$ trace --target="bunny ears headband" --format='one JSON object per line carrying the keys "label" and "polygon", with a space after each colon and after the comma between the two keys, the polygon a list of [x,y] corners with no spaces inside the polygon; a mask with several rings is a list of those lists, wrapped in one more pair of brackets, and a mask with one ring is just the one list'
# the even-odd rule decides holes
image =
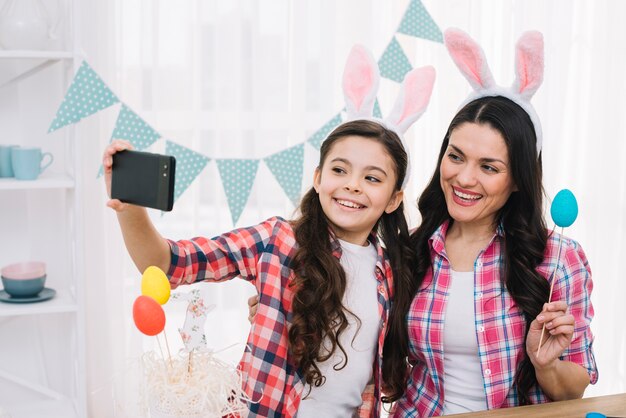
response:
{"label": "bunny ears headband", "polygon": [[[426,109],[430,99],[435,79],[435,69],[431,66],[414,69],[406,74],[394,106],[390,114],[382,120],[372,116],[380,79],[379,68],[370,51],[361,45],[355,45],[352,49],[347,60],[343,76],[343,88],[348,121],[363,119],[374,121],[395,132],[401,139],[407,154],[409,150],[404,140],[403,135],[412,124],[419,119]],[[410,161],[405,178],[402,187],[406,185],[410,172]]]}
{"label": "bunny ears headband", "polygon": [[512,86],[508,88],[499,86],[495,83],[482,49],[469,35],[459,29],[451,28],[444,32],[444,42],[455,63],[474,90],[459,107],[462,107],[472,101],[482,97],[493,96],[503,96],[513,101],[525,110],[533,123],[536,134],[536,140],[537,154],[542,150],[542,131],[539,118],[530,100],[543,81],[544,59],[543,35],[536,31],[525,32],[519,39],[516,45],[515,62],[516,77]]}

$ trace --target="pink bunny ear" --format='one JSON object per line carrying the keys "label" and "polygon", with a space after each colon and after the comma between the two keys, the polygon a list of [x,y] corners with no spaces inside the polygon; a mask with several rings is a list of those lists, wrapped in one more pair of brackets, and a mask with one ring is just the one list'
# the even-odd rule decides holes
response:
{"label": "pink bunny ear", "polygon": [[481,90],[496,86],[482,49],[469,35],[459,29],[453,28],[449,28],[444,33],[444,43],[455,63],[474,90]]}
{"label": "pink bunny ear", "polygon": [[349,120],[364,118],[369,118],[372,116],[380,77],[378,65],[374,59],[370,51],[361,45],[355,45],[352,49],[347,60],[343,76],[343,87],[347,113]]}
{"label": "pink bunny ear", "polygon": [[516,56],[515,60],[516,76],[513,86],[514,91],[518,93],[527,100],[530,100],[542,83],[543,79],[544,63],[544,48],[543,37],[541,33],[537,31],[530,31],[524,33],[517,42],[516,47]]}
{"label": "pink bunny ear", "polygon": [[401,90],[398,96],[391,112],[385,121],[395,128],[400,134],[404,134],[408,129],[423,113],[426,109],[429,103],[436,75],[435,70],[432,66],[427,66],[415,69],[406,74],[402,84]]}

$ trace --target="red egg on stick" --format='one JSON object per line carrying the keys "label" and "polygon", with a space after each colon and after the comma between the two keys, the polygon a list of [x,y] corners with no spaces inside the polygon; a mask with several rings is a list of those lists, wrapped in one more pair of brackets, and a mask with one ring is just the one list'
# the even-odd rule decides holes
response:
{"label": "red egg on stick", "polygon": [[164,311],[160,304],[150,297],[141,295],[135,301],[133,305],[133,318],[136,326],[143,334],[150,336],[154,336],[160,333],[164,329],[166,320]]}

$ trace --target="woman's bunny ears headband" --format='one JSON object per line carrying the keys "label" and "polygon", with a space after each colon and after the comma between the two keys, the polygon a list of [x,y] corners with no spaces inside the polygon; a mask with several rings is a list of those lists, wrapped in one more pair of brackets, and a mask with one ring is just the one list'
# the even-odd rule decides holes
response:
{"label": "woman's bunny ears headband", "polygon": [[450,54],[457,66],[468,81],[474,90],[461,105],[461,108],[470,102],[482,97],[493,96],[503,96],[513,101],[525,110],[533,123],[536,134],[536,141],[537,153],[541,153],[542,145],[542,131],[539,118],[530,100],[543,81],[544,59],[543,35],[536,31],[525,32],[519,39],[516,45],[515,64],[516,77],[513,85],[509,88],[498,86],[494,80],[481,47],[466,33],[458,29],[450,28],[444,32],[444,42]]}
{"label": "woman's bunny ears headband", "polygon": [[[430,99],[435,79],[435,69],[431,66],[414,69],[406,74],[394,106],[390,114],[382,120],[372,117],[380,78],[379,68],[370,51],[361,45],[357,45],[352,48],[347,61],[343,76],[343,88],[346,105],[347,121],[362,119],[374,121],[395,132],[400,138],[408,155],[409,150],[404,140],[403,135],[413,123],[419,119],[426,109]],[[410,173],[410,161],[402,187],[406,186]]]}

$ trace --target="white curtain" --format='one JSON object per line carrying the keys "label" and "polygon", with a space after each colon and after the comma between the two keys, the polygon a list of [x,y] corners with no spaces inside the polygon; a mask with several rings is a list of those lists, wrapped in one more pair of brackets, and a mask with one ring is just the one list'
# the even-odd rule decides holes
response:
{"label": "white curtain", "polygon": [[[355,42],[369,46],[378,59],[393,37],[409,1],[367,0],[332,1],[244,0],[179,1],[125,0],[107,2],[89,1],[81,8],[81,41],[87,59],[123,102],[167,139],[214,158],[261,158],[304,141],[343,107],[340,79],[347,52]],[[523,30],[542,30],[545,39],[546,69],[544,83],[533,100],[542,120],[544,133],[544,183],[549,198],[563,187],[575,192],[581,209],[578,221],[564,233],[580,241],[587,254],[595,277],[593,299],[596,315],[592,325],[596,338],[594,347],[600,371],[600,382],[586,391],[588,396],[626,391],[626,332],[617,319],[626,317],[626,286],[619,273],[620,259],[625,256],[626,166],[620,159],[626,152],[626,82],[626,59],[620,42],[626,38],[622,17],[626,15],[626,3],[605,0],[551,1],[533,0],[422,0],[440,29],[455,26],[466,30],[482,44],[497,82],[508,85],[513,79],[513,45]],[[115,121],[116,109],[109,109],[79,126],[87,144],[84,169],[87,187],[85,210],[96,217],[86,231],[88,265],[94,270],[87,279],[88,379],[90,417],[132,416],[129,408],[134,405],[132,384],[120,379],[142,352],[156,348],[154,338],[140,337],[132,324],[131,305],[138,293],[140,276],[126,256],[113,213],[104,207],[105,198],[102,183],[94,177]],[[445,128],[469,89],[441,44],[400,34],[398,39],[413,66],[434,65],[438,74],[430,108],[409,133],[413,170],[406,197],[413,226],[419,222],[414,202],[432,173]],[[152,217],[163,235],[175,239],[201,235],[210,236],[234,228],[215,162],[213,160],[176,203],[173,212]],[[209,316],[206,331],[210,346],[218,350],[239,343],[219,354],[234,364],[242,351],[248,329],[246,299],[255,289],[239,280],[210,286],[209,302],[218,306]],[[267,168],[261,164],[245,210],[235,226],[251,225],[275,214],[290,218],[294,209]],[[167,303],[167,334],[172,353],[182,346],[176,328],[182,326],[184,306]],[[379,99],[383,114],[389,110],[397,92],[397,83],[382,79]],[[309,187],[318,154],[306,144],[303,190]],[[163,151],[162,139],[152,150]]]}

